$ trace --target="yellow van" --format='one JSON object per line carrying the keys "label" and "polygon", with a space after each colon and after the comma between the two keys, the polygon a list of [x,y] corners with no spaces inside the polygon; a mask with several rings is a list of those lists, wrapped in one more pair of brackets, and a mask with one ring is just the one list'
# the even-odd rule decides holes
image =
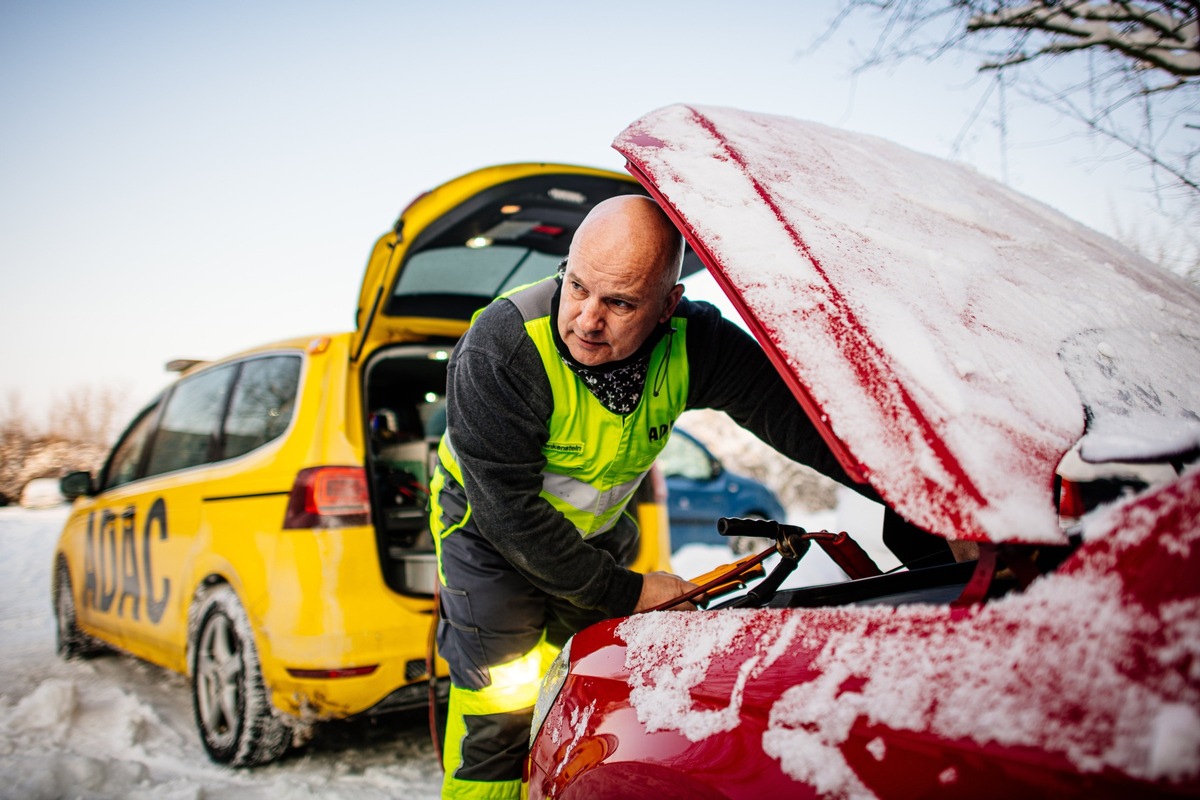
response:
{"label": "yellow van", "polygon": [[[617,173],[567,165],[521,164],[479,169],[418,197],[373,247],[365,272],[354,331],[264,345],[212,363],[183,363],[181,377],[135,418],[116,444],[99,474],[74,473],[62,479],[62,490],[75,503],[55,551],[53,588],[59,653],[69,658],[112,647],[190,676],[196,721],[206,750],[214,761],[237,766],[267,763],[311,736],[314,722],[423,705],[432,693],[427,659],[437,565],[427,523],[428,477],[444,422],[445,365],[450,351],[474,312],[502,292],[553,273],[586,211],[604,198],[643,191],[631,178]],[[643,534],[638,570],[666,569],[669,549],[662,479],[644,485],[637,507]]]}

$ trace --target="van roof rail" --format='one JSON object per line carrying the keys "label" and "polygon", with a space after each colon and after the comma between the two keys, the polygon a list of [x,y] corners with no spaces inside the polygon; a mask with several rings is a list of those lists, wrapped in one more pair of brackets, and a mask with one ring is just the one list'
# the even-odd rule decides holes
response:
{"label": "van roof rail", "polygon": [[169,372],[181,373],[197,365],[207,363],[205,360],[193,359],[174,359],[167,362],[164,369]]}

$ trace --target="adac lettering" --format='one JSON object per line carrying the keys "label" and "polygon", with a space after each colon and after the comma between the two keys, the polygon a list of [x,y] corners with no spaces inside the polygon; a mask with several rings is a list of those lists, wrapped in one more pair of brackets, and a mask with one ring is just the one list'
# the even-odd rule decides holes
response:
{"label": "adac lettering", "polygon": [[98,524],[95,511],[88,516],[84,565],[85,578],[82,605],[106,613],[114,612],[122,618],[128,609],[132,619],[139,620],[143,607],[149,621],[156,624],[161,620],[170,592],[170,579],[164,577],[160,583],[160,590],[156,596],[151,542],[167,540],[168,534],[166,507],[163,498],[156,498],[142,522],[140,544],[137,535],[136,507],[128,506],[119,516],[107,509],[101,512]]}
{"label": "adac lettering", "polygon": [[654,426],[650,426],[648,433],[648,439],[653,442],[658,441],[665,441],[672,427],[671,423]]}

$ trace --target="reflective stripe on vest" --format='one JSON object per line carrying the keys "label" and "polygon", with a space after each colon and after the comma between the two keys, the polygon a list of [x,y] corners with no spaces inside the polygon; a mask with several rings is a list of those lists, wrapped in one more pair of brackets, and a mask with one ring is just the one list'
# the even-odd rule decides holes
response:
{"label": "reflective stripe on vest", "polygon": [[[552,278],[504,295],[520,310],[528,334],[538,350],[550,384],[554,408],[548,424],[549,438],[542,450],[547,462],[543,472],[543,488],[540,495],[568,518],[584,538],[613,528],[639,484],[663,447],[677,418],[685,408],[688,389],[688,368],[686,352],[686,319],[671,318],[672,333],[662,338],[651,355],[642,397],[633,412],[624,416],[610,411],[589,391],[583,381],[564,363],[556,348],[549,310],[557,285]],[[462,478],[448,430],[439,448],[439,456],[453,477],[462,485]]]}

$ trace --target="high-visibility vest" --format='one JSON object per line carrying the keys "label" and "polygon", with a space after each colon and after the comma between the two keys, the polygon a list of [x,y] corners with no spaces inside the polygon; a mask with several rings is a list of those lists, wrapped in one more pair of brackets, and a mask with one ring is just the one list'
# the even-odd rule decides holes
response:
{"label": "high-visibility vest", "polygon": [[[554,408],[548,424],[549,438],[541,450],[546,459],[540,495],[566,516],[584,538],[611,529],[669,438],[673,425],[686,406],[688,387],[688,367],[686,351],[686,318],[671,318],[671,331],[658,342],[650,358],[643,393],[635,409],[625,416],[606,409],[561,357],[556,347],[549,308],[558,284],[551,278],[502,295],[520,310],[526,331],[538,350],[551,387]],[[449,429],[439,445],[439,459],[460,485],[464,482],[456,459]]]}

